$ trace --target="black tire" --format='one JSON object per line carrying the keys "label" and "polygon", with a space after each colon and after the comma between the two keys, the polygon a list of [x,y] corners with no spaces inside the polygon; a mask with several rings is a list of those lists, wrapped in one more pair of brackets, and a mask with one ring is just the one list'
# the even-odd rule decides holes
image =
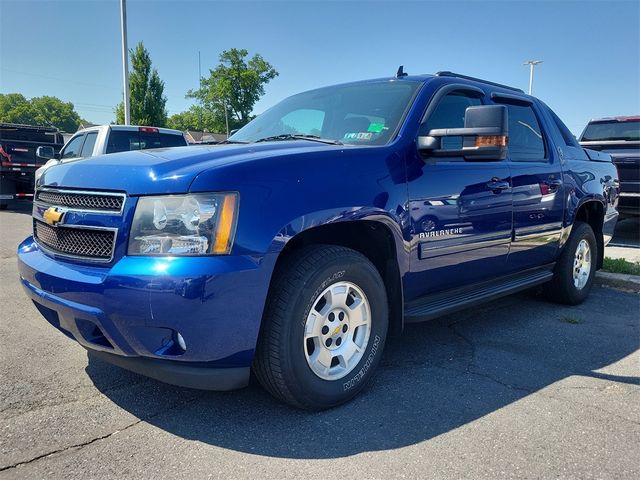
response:
{"label": "black tire", "polygon": [[[572,229],[570,236],[555,266],[553,279],[545,285],[545,290],[549,298],[559,303],[570,305],[576,305],[581,303],[586,299],[589,294],[593,284],[598,256],[597,244],[595,236],[591,226],[583,222],[575,222]],[[574,261],[577,249],[582,239],[588,243],[591,253],[591,267],[586,284],[581,288],[575,287],[573,274],[574,270]]]}
{"label": "black tire", "polygon": [[[304,248],[292,254],[277,271],[270,289],[253,366],[254,373],[264,388],[277,398],[295,407],[310,410],[321,410],[339,405],[351,399],[362,390],[372,377],[380,360],[384,346],[388,327],[388,309],[386,291],[382,278],[373,264],[360,253],[344,247],[324,245],[317,245]],[[307,317],[316,300],[328,286],[340,282],[349,282],[361,289],[369,303],[371,314],[371,327],[368,341],[361,359],[347,375],[340,379],[330,380],[321,378],[313,372],[305,355],[304,331]]]}

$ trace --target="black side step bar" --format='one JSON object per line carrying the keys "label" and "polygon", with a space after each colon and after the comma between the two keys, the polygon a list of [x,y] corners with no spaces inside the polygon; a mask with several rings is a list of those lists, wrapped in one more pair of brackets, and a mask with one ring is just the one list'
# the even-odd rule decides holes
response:
{"label": "black side step bar", "polygon": [[429,320],[451,312],[494,299],[541,284],[551,280],[553,274],[551,265],[543,269],[538,269],[467,287],[429,295],[411,302],[405,306],[405,323],[414,323]]}

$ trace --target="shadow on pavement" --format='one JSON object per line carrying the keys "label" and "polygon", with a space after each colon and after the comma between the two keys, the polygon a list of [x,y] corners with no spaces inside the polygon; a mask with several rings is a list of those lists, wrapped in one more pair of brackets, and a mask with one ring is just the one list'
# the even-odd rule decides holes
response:
{"label": "shadow on pavement", "polygon": [[399,448],[425,441],[469,423],[570,376],[586,376],[638,384],[639,377],[621,377],[596,371],[629,355],[639,347],[638,296],[604,289],[594,289],[588,301],[580,307],[565,307],[549,303],[535,293],[527,292],[427,323],[408,325],[402,337],[388,341],[379,374],[369,388],[347,405],[328,411],[316,413],[297,411],[275,401],[255,383],[242,391],[223,393],[201,392],[164,385],[118,369],[91,357],[86,370],[96,386],[116,404],[152,425],[178,436],[237,451],[272,457],[299,458],[338,458],[365,452]]}
{"label": "shadow on pavement", "polygon": [[622,246],[640,248],[640,217],[632,217],[619,221],[616,225],[615,231],[610,246]]}
{"label": "shadow on pavement", "polygon": [[0,209],[0,211],[5,212],[24,214],[31,215],[32,213],[32,201],[17,201],[13,202],[5,208]]}

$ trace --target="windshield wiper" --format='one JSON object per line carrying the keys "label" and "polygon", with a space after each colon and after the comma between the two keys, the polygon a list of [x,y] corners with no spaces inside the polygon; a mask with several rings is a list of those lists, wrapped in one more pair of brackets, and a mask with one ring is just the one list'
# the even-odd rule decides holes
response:
{"label": "windshield wiper", "polygon": [[255,141],[256,143],[260,142],[275,141],[300,140],[305,140],[314,141],[322,143],[338,145],[342,145],[342,142],[337,140],[322,138],[316,135],[292,134],[280,134],[261,138]]}
{"label": "windshield wiper", "polygon": [[218,143],[218,145],[221,144],[246,144],[250,143],[249,141],[239,140],[231,140],[227,139]]}

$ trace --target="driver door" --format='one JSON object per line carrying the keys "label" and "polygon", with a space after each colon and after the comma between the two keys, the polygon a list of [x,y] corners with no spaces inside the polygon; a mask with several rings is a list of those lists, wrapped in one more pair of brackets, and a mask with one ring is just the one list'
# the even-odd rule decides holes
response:
{"label": "driver door", "polygon": [[[506,161],[466,160],[461,157],[423,157],[418,160],[418,172],[409,179],[408,186],[411,227],[411,274],[413,281],[409,282],[407,296],[415,298],[438,291],[465,286],[506,273],[512,230],[512,187],[509,167]],[[426,119],[421,126],[419,136],[433,129],[460,128],[464,126],[465,111],[468,107],[482,105],[485,94],[482,90],[464,85],[448,85],[437,92],[426,114]],[[462,143],[461,137],[443,139],[442,149],[459,149]]]}

